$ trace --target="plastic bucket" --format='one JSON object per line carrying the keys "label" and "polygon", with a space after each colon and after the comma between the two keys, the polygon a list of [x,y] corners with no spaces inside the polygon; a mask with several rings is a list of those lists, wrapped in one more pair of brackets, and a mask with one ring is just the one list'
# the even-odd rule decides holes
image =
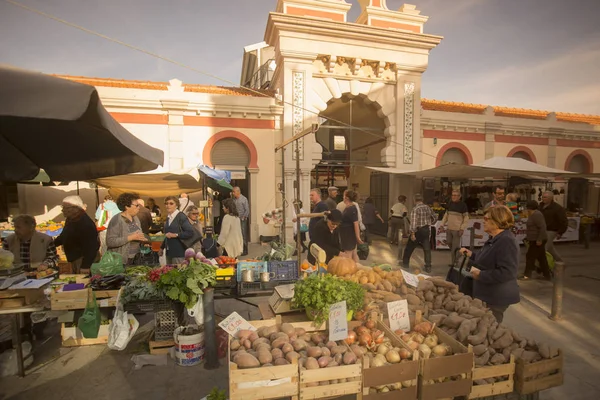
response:
{"label": "plastic bucket", "polygon": [[[175,355],[176,363],[181,366],[192,366],[201,363],[204,358],[205,346],[204,332],[196,325],[192,325],[185,327],[179,327],[175,330],[173,335],[175,344]],[[201,332],[189,335],[183,333],[187,328],[198,330]]]}

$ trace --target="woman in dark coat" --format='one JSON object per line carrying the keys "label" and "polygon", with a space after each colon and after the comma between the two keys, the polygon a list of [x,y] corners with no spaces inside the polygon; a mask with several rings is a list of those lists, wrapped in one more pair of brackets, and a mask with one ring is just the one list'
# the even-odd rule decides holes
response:
{"label": "woman in dark coat", "polygon": [[[329,262],[334,256],[339,256],[341,251],[339,231],[338,227],[342,219],[342,213],[337,209],[331,211],[327,217],[327,219],[322,219],[314,226],[314,233],[309,244],[309,249],[312,244],[315,244],[325,251],[326,255],[326,262]],[[316,260],[309,250],[307,259],[312,265],[316,264]]]}
{"label": "woman in dark coat", "polygon": [[164,230],[166,238],[162,245],[161,254],[162,255],[162,249],[166,249],[166,258],[167,264],[180,264],[184,261],[186,248],[180,239],[190,239],[194,234],[193,228],[185,214],[179,211],[179,199],[174,196],[169,196],[165,198],[165,207],[168,215],[165,224]]}
{"label": "woman in dark coat", "polygon": [[484,301],[491,310],[498,323],[502,323],[504,311],[511,305],[519,303],[520,299],[519,287],[517,281],[520,251],[519,244],[510,229],[514,224],[514,218],[512,212],[505,206],[491,206],[484,215],[484,231],[489,234],[490,238],[480,250],[473,252],[463,247],[460,251],[467,254],[471,259],[472,265],[471,272],[473,279],[473,297]]}
{"label": "woman in dark coat", "polygon": [[363,243],[360,237],[360,230],[357,206],[354,204],[358,198],[358,194],[351,190],[347,190],[344,194],[344,199],[343,201],[346,206],[342,214],[342,221],[340,226],[341,246],[345,257],[353,259],[356,262],[360,261],[357,254],[357,245]]}

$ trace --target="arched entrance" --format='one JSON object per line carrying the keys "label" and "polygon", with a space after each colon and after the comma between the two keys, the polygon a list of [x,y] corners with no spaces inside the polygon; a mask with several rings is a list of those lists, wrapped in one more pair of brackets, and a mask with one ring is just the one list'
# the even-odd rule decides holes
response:
{"label": "arched entrance", "polygon": [[518,146],[514,148],[508,153],[507,157],[519,158],[532,162],[536,163],[537,161],[534,153],[528,148],[524,146]]}
{"label": "arched entrance", "polygon": [[[579,211],[579,209],[586,209],[587,204],[589,184],[587,179],[581,178],[571,178],[568,182],[567,209],[571,211]],[[582,174],[593,173],[593,162],[591,156],[585,150],[576,150],[570,154],[565,163],[565,170]]]}
{"label": "arched entrance", "polygon": [[[311,183],[313,187],[321,188],[325,194],[328,186],[336,186],[339,190],[337,202],[341,201],[344,190],[351,189],[359,192],[361,203],[368,197],[372,198],[377,208],[385,219],[387,215],[389,193],[384,184],[378,180],[374,181],[370,170],[358,167],[387,165],[382,161],[382,152],[387,145],[387,140],[385,134],[386,124],[384,119],[378,115],[380,108],[376,103],[368,101],[365,95],[360,94],[356,96],[347,93],[336,99],[331,99],[328,103],[327,109],[320,113],[320,117],[323,121],[316,134],[316,140],[323,148],[321,161],[316,165],[311,174]],[[375,230],[384,234],[388,230],[384,225]]]}
{"label": "arched entrance", "polygon": [[436,159],[436,166],[439,166],[451,163],[462,165],[469,165],[473,163],[473,159],[471,154],[467,147],[460,143],[456,142],[452,142],[443,146],[438,152]]}

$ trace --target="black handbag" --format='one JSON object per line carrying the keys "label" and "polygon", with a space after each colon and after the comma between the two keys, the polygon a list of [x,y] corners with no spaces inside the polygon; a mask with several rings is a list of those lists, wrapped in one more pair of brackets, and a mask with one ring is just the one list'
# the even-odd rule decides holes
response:
{"label": "black handbag", "polygon": [[473,296],[473,279],[470,275],[470,267],[471,269],[470,259],[466,254],[456,254],[455,262],[449,269],[446,278],[446,280],[455,284],[458,286],[460,292],[466,295]]}
{"label": "black handbag", "polygon": [[[184,239],[178,237],[178,238],[183,245],[187,248],[193,248],[194,244],[195,244],[203,238],[201,233],[196,229],[192,227],[193,234],[192,237]],[[183,232],[183,230],[182,226],[184,221],[179,220],[179,233]],[[187,218],[184,214],[182,218]],[[184,213],[179,213],[182,214]]]}

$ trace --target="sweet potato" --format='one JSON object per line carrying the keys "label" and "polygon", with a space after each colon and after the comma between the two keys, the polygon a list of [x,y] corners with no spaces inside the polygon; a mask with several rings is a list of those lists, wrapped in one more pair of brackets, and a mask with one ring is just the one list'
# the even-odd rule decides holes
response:
{"label": "sweet potato", "polygon": [[481,344],[485,341],[489,327],[489,320],[483,318],[478,322],[476,334],[468,336],[467,339],[470,344],[475,346]]}
{"label": "sweet potato", "polygon": [[445,288],[452,289],[456,287],[456,285],[443,279],[439,278],[430,278],[429,280],[436,286],[439,288]]}
{"label": "sweet potato", "polygon": [[474,299],[471,301],[471,305],[478,308],[484,308],[483,306],[483,302],[479,299]]}
{"label": "sweet potato", "polygon": [[487,348],[488,347],[482,344],[480,344],[473,347],[473,352],[476,357],[480,356],[484,353],[486,352]]}
{"label": "sweet potato", "polygon": [[538,350],[540,354],[544,359],[548,359],[551,358],[550,354],[550,350],[548,344],[544,343],[540,343],[538,346]]}
{"label": "sweet potato", "polygon": [[461,300],[464,296],[464,294],[459,292],[460,293],[453,294],[450,296],[452,300],[457,301]]}
{"label": "sweet potato", "polygon": [[483,366],[487,364],[490,358],[490,355],[488,351],[485,351],[481,356],[477,357],[474,358],[474,362],[476,366]]}
{"label": "sweet potato", "polygon": [[484,310],[471,306],[468,311],[467,313],[476,317],[482,317],[486,313]]}
{"label": "sweet potato", "polygon": [[517,359],[521,358],[523,353],[525,350],[522,348],[517,348],[511,352],[511,356],[512,355]]}
{"label": "sweet potato", "polygon": [[[509,330],[503,327],[498,327],[498,328],[491,337],[492,340],[497,340],[503,336],[504,336],[506,332],[509,332],[510,334]],[[511,333],[511,337],[512,339],[512,335]]]}
{"label": "sweet potato", "polygon": [[464,319],[460,325],[457,331],[457,340],[462,343],[464,343],[469,335],[471,330],[471,320],[467,319]]}
{"label": "sweet potato", "polygon": [[426,293],[425,291],[424,297],[425,301],[429,302],[433,302],[435,298],[435,296],[433,292],[431,291],[427,291]]}
{"label": "sweet potato", "polygon": [[433,282],[429,279],[425,279],[421,281],[420,280],[417,286],[417,291],[431,291],[435,290],[435,286]]}
{"label": "sweet potato", "polygon": [[498,350],[503,351],[501,350],[511,345],[513,341],[513,338],[511,332],[505,329],[505,333],[499,338],[492,343],[491,347]]}
{"label": "sweet potato", "polygon": [[403,298],[403,297],[397,294],[393,293],[387,293],[387,294],[383,296],[383,301],[387,303],[388,302],[396,301],[404,299]]}
{"label": "sweet potato", "polygon": [[550,358],[553,358],[558,356],[559,354],[559,349],[553,346],[551,346],[549,347],[550,353]]}
{"label": "sweet potato", "polygon": [[505,356],[501,353],[496,353],[495,355],[491,357],[490,362],[491,364],[495,365],[502,364],[506,362],[506,360]]}
{"label": "sweet potato", "polygon": [[454,316],[451,316],[447,317],[444,321],[444,325],[449,327],[450,328],[458,329],[461,324],[464,320],[465,319],[457,315]]}
{"label": "sweet potato", "polygon": [[532,362],[538,357],[540,357],[539,353],[538,353],[534,351],[523,351],[523,352],[520,358],[525,362],[527,363]]}

